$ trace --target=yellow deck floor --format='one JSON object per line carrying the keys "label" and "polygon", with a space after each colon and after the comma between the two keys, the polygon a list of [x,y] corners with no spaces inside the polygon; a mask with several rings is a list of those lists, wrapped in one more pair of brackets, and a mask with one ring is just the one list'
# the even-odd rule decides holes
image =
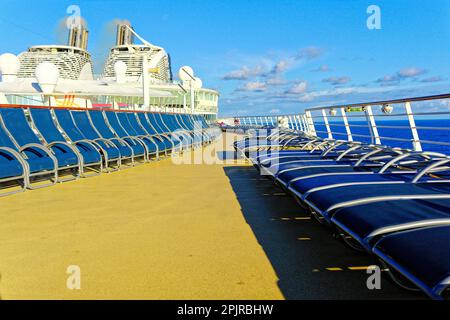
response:
{"label": "yellow deck floor", "polygon": [[[124,170],[6,197],[0,198],[0,293],[2,299],[219,299],[283,299],[274,269],[241,212],[240,205],[221,164],[211,165],[174,165],[170,158]],[[81,290],[66,289],[66,267],[77,264],[81,269]]]}

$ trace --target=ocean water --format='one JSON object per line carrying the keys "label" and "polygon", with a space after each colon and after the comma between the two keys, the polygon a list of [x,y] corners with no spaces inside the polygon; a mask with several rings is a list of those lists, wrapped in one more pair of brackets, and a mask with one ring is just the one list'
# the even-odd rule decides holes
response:
{"label": "ocean water", "polygon": [[[445,153],[450,155],[450,119],[426,119],[428,120],[415,119],[419,137],[422,142],[422,147],[424,151],[433,151]],[[412,134],[407,120],[377,120],[376,123],[382,144],[392,146],[412,149]],[[366,121],[353,121],[349,123],[352,134],[355,141],[361,141],[371,143],[371,138],[358,136],[358,135],[371,136],[371,131]],[[342,122],[330,122],[330,127],[333,134],[333,138],[346,140],[347,136],[345,128]],[[315,122],[316,131],[327,131],[324,123]],[[327,134],[323,132],[318,132],[318,136],[325,138]],[[399,141],[394,139],[406,139],[409,141]],[[428,128],[434,128],[440,130],[433,130]],[[443,143],[441,144],[435,144],[431,142]],[[397,127],[395,128],[387,128],[389,127]],[[396,128],[398,127],[406,127],[404,128]]]}

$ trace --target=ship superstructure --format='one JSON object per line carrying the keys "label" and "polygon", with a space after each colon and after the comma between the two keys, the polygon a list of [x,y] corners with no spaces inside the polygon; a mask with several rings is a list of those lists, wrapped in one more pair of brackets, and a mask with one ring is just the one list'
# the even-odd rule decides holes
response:
{"label": "ship superstructure", "polygon": [[[88,49],[88,37],[89,33],[85,24],[76,25],[69,28],[67,45],[45,45],[33,46],[17,56],[7,54],[0,62],[0,70],[2,74],[2,82],[0,82],[0,103],[31,105],[42,104],[69,107],[104,107],[109,108],[190,113],[203,114],[209,121],[217,118],[219,92],[211,89],[203,88],[201,81],[190,67],[182,67],[178,73],[180,80],[173,80],[170,57],[166,50],[143,39],[133,28],[129,22],[122,22],[117,25],[116,43],[110,50],[101,75],[94,77],[94,64]],[[41,65],[49,66],[53,64],[55,72],[50,76],[43,70],[40,77],[35,73]],[[39,82],[45,78],[46,82],[50,81],[52,85],[44,84],[47,88],[52,88],[51,92],[44,92]],[[141,43],[134,43],[137,39]]]}
{"label": "ship superstructure", "polygon": [[117,37],[116,46],[112,47],[106,61],[103,74],[105,78],[115,78],[116,74],[114,66],[119,61],[123,62],[127,65],[126,76],[129,81],[138,81],[142,78],[143,64],[143,60],[148,59],[148,67],[152,70],[149,74],[151,83],[164,83],[172,81],[170,58],[166,51],[162,48],[151,44],[141,38],[144,44],[139,45],[134,43],[135,33],[131,26],[127,23],[117,25]]}
{"label": "ship superstructure", "polygon": [[87,50],[88,35],[88,31],[85,26],[81,25],[70,28],[69,34],[68,45],[48,45],[32,46],[25,52],[19,54],[20,68],[17,75],[20,78],[35,78],[35,70],[40,63],[49,62],[57,66],[59,70],[59,77],[63,79],[78,80],[93,80],[93,66],[91,56]]}

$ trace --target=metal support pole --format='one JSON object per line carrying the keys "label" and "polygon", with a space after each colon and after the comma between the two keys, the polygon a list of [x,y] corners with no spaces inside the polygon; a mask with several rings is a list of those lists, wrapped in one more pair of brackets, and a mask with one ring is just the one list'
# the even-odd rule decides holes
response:
{"label": "metal support pole", "polygon": [[322,109],[322,114],[327,133],[329,139],[333,139],[333,137],[330,126],[328,120],[327,115],[325,109]]}
{"label": "metal support pole", "polygon": [[413,139],[412,143],[414,151],[422,151],[422,148],[419,136],[416,125],[410,102],[409,101],[405,103],[405,108],[409,123],[410,126]]}
{"label": "metal support pole", "polygon": [[376,128],[376,123],[374,118],[373,113],[371,106],[366,106],[365,109],[367,117],[368,117],[369,123],[374,140],[374,143],[380,145],[381,143],[377,127]]}
{"label": "metal support pole", "polygon": [[347,135],[347,140],[349,141],[353,141],[352,133],[351,132],[347,117],[346,113],[345,108],[341,108],[341,113],[343,120]]}
{"label": "metal support pole", "polygon": [[314,124],[313,117],[312,119],[311,111],[306,111],[306,116],[307,126],[309,133],[315,136],[317,136],[317,135]]}

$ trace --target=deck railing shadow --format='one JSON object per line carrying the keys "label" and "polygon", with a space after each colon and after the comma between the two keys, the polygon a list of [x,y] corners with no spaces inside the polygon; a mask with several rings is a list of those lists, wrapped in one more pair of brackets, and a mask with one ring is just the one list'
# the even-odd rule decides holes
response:
{"label": "deck railing shadow", "polygon": [[262,176],[251,166],[231,166],[223,168],[228,178],[240,204],[244,218],[251,228],[257,240],[262,247],[279,279],[278,286],[286,299],[411,299],[424,298],[420,294],[409,292],[395,286],[389,281],[386,273],[382,271],[381,284],[381,290],[368,290],[366,283],[369,276],[361,267],[377,264],[377,260],[364,253],[356,252],[334,238],[329,230],[310,217],[306,210],[299,206],[294,199],[268,179]]}

